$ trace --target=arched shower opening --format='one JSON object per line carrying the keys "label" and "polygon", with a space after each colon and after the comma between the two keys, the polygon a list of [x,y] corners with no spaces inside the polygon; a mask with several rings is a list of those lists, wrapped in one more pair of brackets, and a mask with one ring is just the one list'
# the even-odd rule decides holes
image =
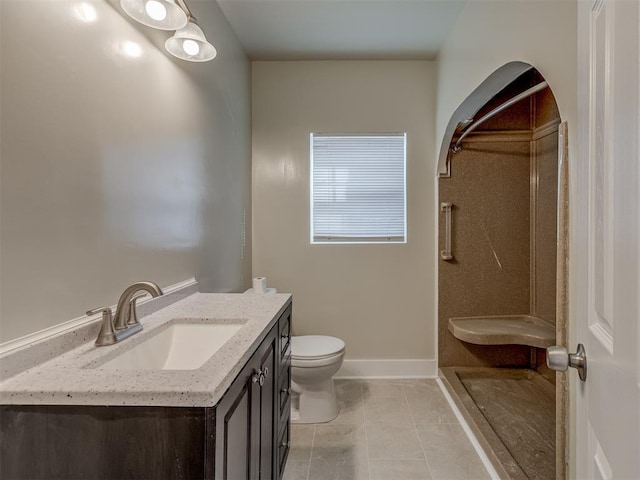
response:
{"label": "arched shower opening", "polygon": [[566,293],[566,168],[564,142],[566,135],[555,98],[547,82],[535,68],[523,62],[512,62],[495,71],[457,109],[447,127],[438,165],[440,214],[439,226],[438,333],[438,351],[441,376],[479,439],[499,475],[504,478],[542,479],[563,478],[566,472],[565,457],[566,386],[545,364],[545,347],[566,341],[566,315],[564,297]]}

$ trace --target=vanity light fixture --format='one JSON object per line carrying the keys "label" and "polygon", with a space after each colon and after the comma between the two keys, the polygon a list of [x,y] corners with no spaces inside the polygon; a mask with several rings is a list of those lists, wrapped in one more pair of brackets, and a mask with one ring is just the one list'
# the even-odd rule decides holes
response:
{"label": "vanity light fixture", "polygon": [[165,41],[165,49],[176,57],[187,61],[202,62],[212,60],[217,54],[215,47],[208,42],[203,32],[197,24],[196,19],[187,6],[184,0],[145,0],[121,0],[121,5],[124,11],[131,17],[144,25],[163,30],[176,30],[175,34]]}
{"label": "vanity light fixture", "polygon": [[185,27],[175,32],[174,36],[170,37],[165,43],[165,47],[167,51],[178,58],[189,61],[202,62],[212,60],[217,54],[215,47],[207,41],[202,31],[197,24],[190,20]]}
{"label": "vanity light fixture", "polygon": [[162,30],[176,30],[184,27],[187,23],[187,16],[183,9],[172,0],[121,0],[120,4],[125,13],[138,22],[150,27]]}

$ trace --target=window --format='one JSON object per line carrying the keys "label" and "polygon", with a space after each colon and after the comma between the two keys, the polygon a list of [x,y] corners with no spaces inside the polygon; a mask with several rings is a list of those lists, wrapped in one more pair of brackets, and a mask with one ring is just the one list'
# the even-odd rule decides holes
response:
{"label": "window", "polygon": [[310,139],[311,147],[311,243],[406,243],[406,133],[382,134],[312,134]]}

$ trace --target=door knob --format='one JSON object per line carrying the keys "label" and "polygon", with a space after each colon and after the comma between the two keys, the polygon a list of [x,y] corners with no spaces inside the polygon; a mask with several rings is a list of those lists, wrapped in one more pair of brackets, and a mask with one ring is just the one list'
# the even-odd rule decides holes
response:
{"label": "door knob", "polygon": [[553,370],[565,372],[570,367],[577,369],[581,381],[586,381],[587,371],[587,362],[586,353],[583,344],[578,344],[576,353],[569,354],[566,348],[561,346],[551,346],[546,348],[546,358],[547,366]]}
{"label": "door knob", "polygon": [[257,370],[252,377],[252,382],[255,383],[253,384],[258,383],[261,388],[263,386],[269,372],[268,366],[263,369],[265,370],[259,369]]}

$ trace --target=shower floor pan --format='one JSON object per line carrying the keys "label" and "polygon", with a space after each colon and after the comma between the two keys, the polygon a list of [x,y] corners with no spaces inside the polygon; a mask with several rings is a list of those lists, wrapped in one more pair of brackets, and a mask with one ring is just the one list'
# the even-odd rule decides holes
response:
{"label": "shower floor pan", "polygon": [[481,367],[442,367],[440,371],[440,376],[500,477],[504,479],[518,479],[546,480],[555,479],[555,388],[552,383],[533,370]]}

